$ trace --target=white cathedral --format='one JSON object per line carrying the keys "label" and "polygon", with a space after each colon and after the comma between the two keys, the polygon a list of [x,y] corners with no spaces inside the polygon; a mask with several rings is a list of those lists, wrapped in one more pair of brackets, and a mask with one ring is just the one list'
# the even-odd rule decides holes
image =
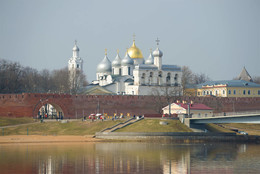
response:
{"label": "white cathedral", "polygon": [[[135,45],[135,38],[131,47],[127,49],[125,56],[121,59],[118,50],[115,59],[111,62],[108,57],[106,52],[103,60],[97,65],[96,78],[92,83],[82,90],[82,93],[89,94],[106,94],[129,95],[182,95],[182,91],[181,80],[182,72],[180,67],[176,65],[163,65],[162,62],[163,52],[158,48],[159,42],[158,38],[156,41],[157,43],[157,47],[152,53],[152,49],[148,58],[144,60],[141,50]],[[69,71],[73,71],[73,69],[78,68],[82,70],[83,61],[78,55],[79,50],[75,42],[73,50],[73,57],[69,61],[68,65],[69,67]]]}

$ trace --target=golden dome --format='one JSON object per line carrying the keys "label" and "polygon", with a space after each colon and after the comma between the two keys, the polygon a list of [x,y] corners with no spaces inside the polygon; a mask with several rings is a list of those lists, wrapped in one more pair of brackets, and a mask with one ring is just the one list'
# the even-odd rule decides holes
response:
{"label": "golden dome", "polygon": [[133,43],[131,47],[127,50],[128,53],[131,58],[143,58],[143,57],[142,53],[140,49],[136,47],[135,42],[134,40]]}

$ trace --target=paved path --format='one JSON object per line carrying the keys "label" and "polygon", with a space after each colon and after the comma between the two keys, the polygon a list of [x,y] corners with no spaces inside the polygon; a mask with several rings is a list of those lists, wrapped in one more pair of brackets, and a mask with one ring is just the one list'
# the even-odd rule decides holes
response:
{"label": "paved path", "polygon": [[121,124],[118,125],[118,126],[111,128],[113,129],[108,129],[103,132],[112,132],[116,130],[117,129],[119,129],[128,124],[133,123],[139,120],[136,119],[133,119],[125,123]]}
{"label": "paved path", "polygon": [[27,123],[14,125],[2,126],[0,126],[0,129],[3,128],[18,127],[17,126],[29,125],[38,123],[40,122],[35,122],[31,123]]}

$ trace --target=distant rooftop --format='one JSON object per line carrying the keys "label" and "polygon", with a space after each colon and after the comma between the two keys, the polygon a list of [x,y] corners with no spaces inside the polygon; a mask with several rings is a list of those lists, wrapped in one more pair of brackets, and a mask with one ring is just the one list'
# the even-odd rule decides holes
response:
{"label": "distant rooftop", "polygon": [[244,80],[249,82],[253,82],[253,80],[249,74],[245,67],[244,67],[241,72],[237,78],[237,80]]}
{"label": "distant rooftop", "polygon": [[197,88],[201,88],[206,86],[210,86],[225,85],[229,87],[260,87],[260,85],[252,82],[250,82],[243,80],[222,80],[218,81],[208,81],[201,84],[199,84],[198,83]]}

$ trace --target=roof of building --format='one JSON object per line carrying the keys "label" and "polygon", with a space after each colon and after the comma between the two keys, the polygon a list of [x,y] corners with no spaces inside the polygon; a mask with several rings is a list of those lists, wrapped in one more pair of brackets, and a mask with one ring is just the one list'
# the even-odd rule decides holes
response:
{"label": "roof of building", "polygon": [[[201,103],[193,103],[195,104],[190,104],[190,110],[213,110],[213,109]],[[173,103],[180,106],[185,109],[188,109],[188,104],[178,103]]]}
{"label": "roof of building", "polygon": [[[194,104],[190,104],[190,108],[190,110],[213,110],[213,109],[201,103],[192,103]],[[187,110],[188,108],[188,106],[189,104],[185,103],[173,103],[170,105],[177,105]],[[167,106],[162,109],[165,110],[169,109],[169,106]]]}
{"label": "roof of building", "polygon": [[162,70],[169,71],[181,71],[181,67],[180,67],[176,65],[162,65]]}
{"label": "roof of building", "polygon": [[83,94],[96,95],[113,95],[116,93],[111,92],[113,91],[108,90],[105,88],[101,86],[97,85],[88,85],[88,86],[80,90],[82,91],[79,93]]}
{"label": "roof of building", "polygon": [[253,82],[253,80],[251,76],[249,74],[245,67],[244,66],[241,72],[237,78],[239,80],[244,80],[249,82]]}
{"label": "roof of building", "polygon": [[260,84],[255,84],[257,83],[250,82],[243,80],[221,80],[219,81],[208,81],[201,84],[199,84],[198,83],[197,88],[202,88],[208,86],[215,86],[224,85],[228,87],[260,87]]}

